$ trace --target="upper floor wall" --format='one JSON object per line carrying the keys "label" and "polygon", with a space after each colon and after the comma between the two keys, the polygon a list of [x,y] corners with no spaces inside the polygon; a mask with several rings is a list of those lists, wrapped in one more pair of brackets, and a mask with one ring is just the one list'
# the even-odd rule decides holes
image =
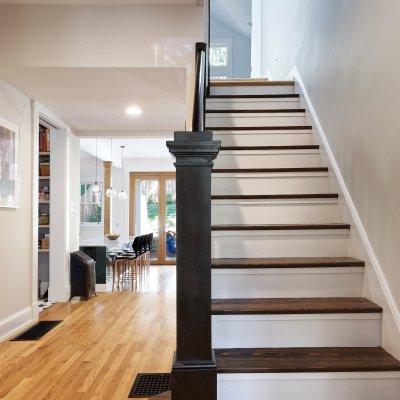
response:
{"label": "upper floor wall", "polygon": [[203,40],[203,8],[196,5],[144,5],[122,6],[58,6],[36,5],[0,5],[0,67],[38,67],[42,66],[53,67],[94,67],[189,67],[193,64],[195,42]]}

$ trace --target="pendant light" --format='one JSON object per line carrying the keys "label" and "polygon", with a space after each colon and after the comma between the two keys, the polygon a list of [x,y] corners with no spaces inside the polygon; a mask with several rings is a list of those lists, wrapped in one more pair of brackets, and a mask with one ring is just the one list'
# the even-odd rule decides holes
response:
{"label": "pendant light", "polygon": [[124,187],[124,158],[123,154],[125,146],[120,146],[121,148],[121,159],[122,181],[122,188],[120,192],[118,194],[118,198],[121,200],[126,200],[128,196],[127,197],[126,191],[125,193],[123,189]]}
{"label": "pendant light", "polygon": [[100,192],[100,186],[98,185],[97,176],[97,168],[98,154],[97,149],[98,151],[97,144],[97,137],[96,139],[96,152],[95,175],[95,184],[91,186],[91,192],[95,193],[96,194]]}
{"label": "pendant light", "polygon": [[[114,189],[112,183],[111,185],[106,191],[106,196],[110,198],[112,198],[116,197],[117,193],[118,192]],[[111,137],[111,169],[113,165],[113,140]]]}

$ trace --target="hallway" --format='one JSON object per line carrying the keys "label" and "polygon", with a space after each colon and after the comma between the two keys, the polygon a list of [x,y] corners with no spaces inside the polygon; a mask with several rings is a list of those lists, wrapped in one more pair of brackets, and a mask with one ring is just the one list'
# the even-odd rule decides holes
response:
{"label": "hallway", "polygon": [[5,342],[0,345],[0,399],[13,400],[101,400],[113,400],[126,399],[138,372],[170,372],[175,343],[175,267],[151,267],[147,282],[136,292],[102,293],[88,301],[59,303],[41,313],[40,320],[64,320],[61,324],[37,342]]}

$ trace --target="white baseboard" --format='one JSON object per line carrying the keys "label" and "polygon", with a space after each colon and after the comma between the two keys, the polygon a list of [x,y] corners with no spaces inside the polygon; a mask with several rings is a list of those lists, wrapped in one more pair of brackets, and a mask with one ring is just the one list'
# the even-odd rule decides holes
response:
{"label": "white baseboard", "polygon": [[96,292],[100,293],[105,292],[109,292],[108,288],[107,290],[107,285],[105,284],[96,284],[96,287],[95,285]]}
{"label": "white baseboard", "polygon": [[[377,258],[362,222],[345,182],[327,138],[313,106],[305,85],[296,66],[294,66],[287,79],[293,79],[297,83],[309,111],[312,124],[316,129],[323,147],[326,153],[327,158],[334,173],[338,187],[344,200],[344,204],[351,219],[352,224],[355,228],[364,251],[367,257],[366,263],[371,265],[376,279],[383,293],[384,298],[387,303],[387,307],[384,307],[384,311],[389,311],[395,323],[397,340],[398,345],[400,342],[400,313],[383,272],[383,270]],[[396,353],[400,354],[400,348],[395,348]]]}
{"label": "white baseboard", "polygon": [[30,306],[13,314],[1,320],[0,321],[0,342],[4,341],[8,339],[13,336],[21,330],[27,327],[35,321],[37,317],[34,311],[34,306]]}

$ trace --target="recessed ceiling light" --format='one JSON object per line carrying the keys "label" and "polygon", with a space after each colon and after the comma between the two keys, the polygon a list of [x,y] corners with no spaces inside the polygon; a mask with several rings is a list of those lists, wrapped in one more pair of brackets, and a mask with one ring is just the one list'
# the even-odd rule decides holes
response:
{"label": "recessed ceiling light", "polygon": [[131,116],[137,116],[142,114],[142,109],[136,106],[131,106],[126,109],[126,113]]}

